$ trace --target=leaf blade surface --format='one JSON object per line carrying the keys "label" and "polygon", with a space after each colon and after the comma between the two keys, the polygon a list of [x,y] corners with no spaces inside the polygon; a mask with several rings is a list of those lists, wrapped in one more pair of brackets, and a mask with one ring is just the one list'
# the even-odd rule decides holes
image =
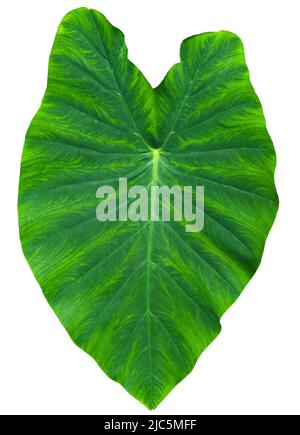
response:
{"label": "leaf blade surface", "polygon": [[[20,233],[24,253],[47,299],[75,343],[92,356],[106,373],[150,409],[156,408],[166,396],[193,368],[200,355],[220,332],[220,318],[239,296],[259,266],[267,236],[275,218],[278,202],[274,181],[276,159],[260,103],[251,84],[240,38],[228,32],[210,33],[192,37],[183,42],[181,49],[181,63],[172,68],[160,86],[154,91],[141,73],[128,59],[123,35],[98,12],[82,8],[68,14],[60,25],[50,59],[48,86],[42,105],[28,130],[22,161],[19,202]],[[205,186],[205,229],[200,233],[185,233],[184,222],[98,222],[96,218],[96,191],[99,186],[109,184],[116,187],[121,177],[127,177],[129,186],[195,186]]]}

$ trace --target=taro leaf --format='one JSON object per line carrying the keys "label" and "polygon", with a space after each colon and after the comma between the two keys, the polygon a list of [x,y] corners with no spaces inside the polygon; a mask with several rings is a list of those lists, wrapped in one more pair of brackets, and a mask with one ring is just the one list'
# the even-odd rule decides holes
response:
{"label": "taro leaf", "polygon": [[[127,391],[151,409],[155,408],[180,381],[190,373],[200,355],[221,331],[220,318],[239,296],[259,266],[267,236],[277,212],[278,200],[274,184],[275,154],[266,126],[261,105],[250,82],[242,43],[237,36],[229,32],[209,33],[191,37],[183,42],[181,49],[181,63],[172,68],[160,86],[153,90],[142,74],[128,59],[123,35],[98,12],[82,8],[68,14],[60,25],[50,59],[48,87],[42,105],[28,130],[22,162],[19,201],[20,232],[24,253],[47,299],[75,343],[93,357],[109,377],[123,385]],[[205,226],[203,232],[187,233],[182,222],[99,222],[96,218],[96,190],[103,185],[117,186],[120,177],[127,177],[130,185],[201,186],[205,186]]]}

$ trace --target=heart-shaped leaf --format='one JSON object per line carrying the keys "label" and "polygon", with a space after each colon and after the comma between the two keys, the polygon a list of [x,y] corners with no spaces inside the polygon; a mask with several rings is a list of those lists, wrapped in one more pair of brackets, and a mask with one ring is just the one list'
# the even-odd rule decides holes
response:
{"label": "heart-shaped leaf", "polygon": [[[226,32],[201,34],[185,40],[181,48],[181,63],[172,68],[160,86],[153,90],[139,70],[128,60],[123,35],[98,12],[83,8],[69,13],[60,24],[50,60],[48,88],[42,104],[28,131],[22,162],[19,202],[21,239],[25,255],[47,299],[75,343],[91,355],[109,376],[120,383],[135,397],[151,409],[156,407],[165,397],[193,368],[200,355],[220,332],[220,318],[238,297],[259,266],[267,236],[276,215],[278,202],[274,181],[275,153],[267,131],[261,106],[250,82],[241,41],[236,35]],[[99,222],[95,213],[100,200],[96,198],[97,189],[104,185],[117,186],[120,178],[128,178],[128,186],[205,186],[205,226],[202,232],[185,232],[185,222],[137,221]]]}

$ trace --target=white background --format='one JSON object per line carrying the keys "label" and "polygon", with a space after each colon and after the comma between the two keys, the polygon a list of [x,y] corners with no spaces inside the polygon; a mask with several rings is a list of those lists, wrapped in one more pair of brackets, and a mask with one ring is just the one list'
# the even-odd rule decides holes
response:
{"label": "white background", "polygon": [[1,261],[0,288],[0,414],[151,414],[119,386],[104,375],[93,360],[74,345],[47,304],[22,254],[18,237],[17,202],[19,167],[25,133],[33,116],[39,107],[46,85],[48,57],[58,25],[65,13],[80,6],[92,7],[104,13],[110,21],[125,33],[131,59],[143,72],[153,85],[158,85],[170,67],[178,61],[179,45],[184,38],[194,34],[225,29],[236,33],[243,39],[253,83],[263,104],[270,132],[278,154],[277,185],[281,201],[280,211],[268,241],[261,268],[238,301],[222,320],[223,332],[200,359],[193,373],[171,393],[154,414],[300,414],[300,372],[299,199],[300,128],[299,109],[299,1],[253,0],[64,0],[11,0],[2,3],[0,21],[1,67],[0,71],[1,121],[0,173],[1,199],[0,251]]}

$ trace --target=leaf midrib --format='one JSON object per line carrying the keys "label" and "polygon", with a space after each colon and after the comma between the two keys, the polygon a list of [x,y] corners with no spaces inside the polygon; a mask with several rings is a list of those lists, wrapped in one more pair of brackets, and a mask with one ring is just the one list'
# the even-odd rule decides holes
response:
{"label": "leaf midrib", "polygon": [[[154,223],[151,218],[149,224],[148,233],[147,237],[148,241],[147,257],[146,262],[147,266],[146,279],[146,315],[147,321],[148,355],[149,372],[150,376],[151,392],[151,402],[153,399],[153,378],[152,355],[151,325],[151,320],[153,316],[151,304],[151,273],[153,250],[154,227]],[[152,181],[151,186],[157,185],[158,181],[159,155],[159,150],[153,149],[152,153],[153,157],[152,165],[153,163],[152,174]]]}

